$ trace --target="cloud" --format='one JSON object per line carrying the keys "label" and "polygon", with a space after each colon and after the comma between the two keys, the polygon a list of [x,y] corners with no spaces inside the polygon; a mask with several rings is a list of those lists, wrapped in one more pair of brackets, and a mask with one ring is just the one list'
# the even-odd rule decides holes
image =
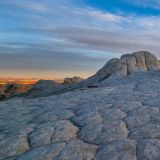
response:
{"label": "cloud", "polygon": [[26,48],[22,48],[18,50],[14,48],[4,47],[0,46],[0,61],[1,59],[0,67],[0,71],[1,75],[5,75],[10,76],[13,72],[17,77],[17,73],[22,76],[26,77],[25,73],[29,73],[29,76],[36,77],[51,77],[49,78],[56,77],[62,77],[78,75],[84,77],[94,74],[94,72],[102,66],[107,60],[107,59],[96,57],[91,57],[84,54],[80,54],[80,52],[63,51],[57,50],[45,49],[40,47],[31,45]]}
{"label": "cloud", "polygon": [[93,49],[101,51],[109,51],[109,52],[122,54],[127,52],[127,53],[139,50],[148,50],[154,52],[158,54],[159,48],[160,50],[158,39],[159,41],[160,37],[159,36],[155,34],[151,34],[151,33],[147,31],[141,32],[125,32],[125,30],[121,31],[122,32],[116,31],[112,31],[92,29],[78,28],[67,28],[69,29],[63,28],[58,28],[56,32],[58,33],[59,37],[63,38],[64,39],[68,39],[68,41],[70,41],[75,44],[73,47],[77,45],[80,45],[84,47],[82,48],[89,48],[93,50]]}
{"label": "cloud", "polygon": [[129,0],[123,0],[131,4],[132,5],[134,5],[147,8],[152,8],[158,10],[160,9],[160,1],[156,0],[137,0],[133,1]]}
{"label": "cloud", "polygon": [[22,8],[34,11],[46,12],[48,9],[48,7],[44,4],[40,4],[42,3],[31,1],[26,2],[25,3],[23,2],[19,2],[14,4],[16,5],[21,8]]}
{"label": "cloud", "polygon": [[[0,63],[0,68],[7,69],[25,70],[26,69],[35,71],[40,70],[44,72],[51,71],[55,73],[64,72],[68,73],[68,71],[94,73],[111,58],[116,57],[120,57],[121,54],[134,52],[140,50],[148,50],[160,57],[159,51],[160,49],[159,43],[160,37],[160,33],[159,29],[160,25],[160,16],[151,16],[129,15],[113,13],[88,6],[83,7],[73,3],[73,1],[68,0],[64,1],[50,0],[29,1],[28,5],[24,5],[25,0],[21,1],[17,0],[11,3],[17,6],[16,7],[23,8],[25,7],[26,11],[19,14],[16,14],[20,12],[14,9],[2,13],[8,16],[6,17],[12,20],[16,17],[21,23],[20,25],[14,20],[14,24],[3,28],[0,32]],[[35,11],[34,14],[29,11]]]}
{"label": "cloud", "polygon": [[11,1],[5,0],[7,1],[1,2],[0,3],[1,4],[9,6],[16,7],[20,9],[23,9],[36,12],[47,12],[48,10],[48,6],[46,4],[39,1],[31,0],[26,0],[28,1],[24,0],[17,0]]}

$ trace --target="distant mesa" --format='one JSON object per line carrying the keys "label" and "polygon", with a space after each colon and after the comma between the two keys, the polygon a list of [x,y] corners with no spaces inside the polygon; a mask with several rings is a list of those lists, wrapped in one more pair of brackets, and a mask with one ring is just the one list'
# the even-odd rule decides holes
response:
{"label": "distant mesa", "polygon": [[63,84],[67,85],[68,84],[72,84],[80,82],[84,80],[85,79],[83,79],[79,77],[75,77],[77,76],[70,78],[68,78],[68,77],[64,79],[64,80]]}

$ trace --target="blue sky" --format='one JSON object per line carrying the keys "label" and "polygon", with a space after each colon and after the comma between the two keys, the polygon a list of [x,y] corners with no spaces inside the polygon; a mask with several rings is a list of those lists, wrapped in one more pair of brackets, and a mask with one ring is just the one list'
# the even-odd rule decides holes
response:
{"label": "blue sky", "polygon": [[81,0],[13,0],[1,0],[0,5],[0,75],[4,77],[27,77],[48,78],[72,76],[77,75],[83,77],[87,77],[93,74],[111,58],[115,57],[119,57],[123,54],[130,53],[140,50],[147,50],[155,54],[160,58],[160,47],[159,43],[160,37],[160,1],[154,0]]}
{"label": "blue sky", "polygon": [[120,13],[124,15],[128,14],[143,15],[159,15],[159,6],[160,2],[159,2],[155,0],[137,0],[133,1],[129,0],[96,0],[85,0],[84,2],[88,5],[93,7],[104,11],[108,11],[114,13]]}

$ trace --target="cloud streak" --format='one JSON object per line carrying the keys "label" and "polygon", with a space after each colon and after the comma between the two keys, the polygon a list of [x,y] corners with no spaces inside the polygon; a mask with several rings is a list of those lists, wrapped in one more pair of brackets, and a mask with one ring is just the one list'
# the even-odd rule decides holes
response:
{"label": "cloud streak", "polygon": [[44,4],[46,3],[42,3],[39,1],[40,2],[33,0],[26,0],[28,1],[24,0],[19,0],[9,1],[8,0],[0,2],[1,5],[5,5],[11,7],[15,7],[19,9],[23,9],[36,12],[47,12],[48,10],[48,5]]}
{"label": "cloud streak", "polygon": [[137,0],[133,1],[129,0],[124,0],[127,2],[133,5],[139,6],[147,8],[151,8],[159,10],[160,8],[160,1],[156,0]]}

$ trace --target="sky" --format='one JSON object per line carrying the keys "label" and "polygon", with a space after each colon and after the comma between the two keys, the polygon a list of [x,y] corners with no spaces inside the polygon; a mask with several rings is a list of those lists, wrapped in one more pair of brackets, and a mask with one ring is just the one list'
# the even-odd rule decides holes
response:
{"label": "sky", "polygon": [[160,58],[160,0],[76,0],[0,0],[0,77],[31,78],[41,78],[45,79],[60,78],[78,76],[85,78],[91,76],[107,62],[110,58],[119,58],[122,54],[131,53],[141,50],[150,51],[158,57]]}

